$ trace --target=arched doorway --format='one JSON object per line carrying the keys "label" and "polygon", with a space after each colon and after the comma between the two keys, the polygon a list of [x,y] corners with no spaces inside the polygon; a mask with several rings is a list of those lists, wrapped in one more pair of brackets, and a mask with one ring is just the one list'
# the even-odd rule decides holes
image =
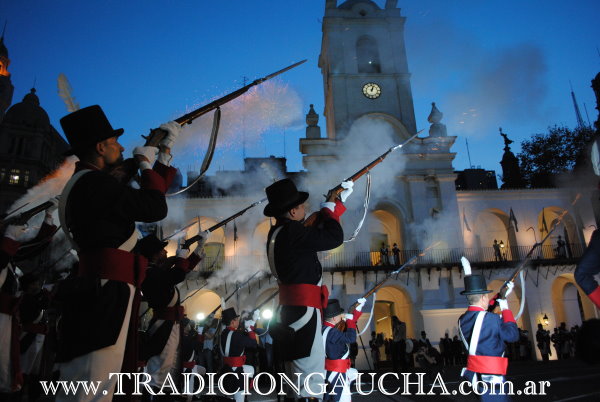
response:
{"label": "arched doorway", "polygon": [[[568,212],[566,214],[547,240],[543,243],[541,252],[544,258],[566,258],[576,256],[581,256],[583,249],[582,241],[583,237],[581,231],[578,230],[573,218]],[[558,218],[564,211],[562,207],[544,207],[538,216],[538,229],[542,238],[547,235],[554,225],[557,224]],[[560,241],[565,243],[564,247],[557,247]]]}
{"label": "arched doorway", "polygon": [[[406,338],[414,338],[414,321],[412,303],[410,296],[405,290],[395,286],[384,286],[377,293],[377,300],[374,308],[372,324],[377,335],[382,334],[383,339],[389,339],[393,338],[392,323],[392,317],[397,316],[400,320],[406,324]],[[380,352],[382,360],[386,357],[383,345]]]}
{"label": "arched doorway", "polygon": [[[220,305],[220,295],[211,290],[202,289],[188,299],[183,303],[185,310],[185,312],[189,318],[197,322],[200,321],[200,317],[206,318],[212,311]],[[185,298],[186,296],[182,294],[182,298]]]}
{"label": "arched doorway", "polygon": [[557,327],[564,321],[568,329],[575,325],[581,325],[582,321],[596,317],[594,305],[576,283],[572,273],[565,273],[556,278],[552,285],[552,302],[555,315],[555,322],[550,324]]}
{"label": "arched doorway", "polygon": [[[479,213],[475,222],[474,227],[475,246],[478,256],[481,261],[510,260],[519,258],[516,238],[513,226],[509,224],[509,216],[504,212],[495,208],[490,208]],[[494,248],[495,243],[499,244],[500,256],[497,255]]]}
{"label": "arched doorway", "polygon": [[[372,265],[381,265],[394,264],[394,260],[392,252],[393,246],[396,243],[400,251],[400,263],[404,262],[406,259],[402,252],[405,248],[403,228],[400,211],[396,207],[389,203],[379,203],[374,210],[370,212],[368,223],[369,245],[370,257]],[[383,243],[389,250],[388,261],[383,260],[380,251]]]}

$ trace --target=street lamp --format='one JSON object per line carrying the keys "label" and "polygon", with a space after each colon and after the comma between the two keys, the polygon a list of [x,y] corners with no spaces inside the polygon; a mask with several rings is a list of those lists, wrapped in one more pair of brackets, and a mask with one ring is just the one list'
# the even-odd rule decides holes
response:
{"label": "street lamp", "polygon": [[204,314],[200,312],[201,313],[197,313],[196,318],[198,321],[202,321],[205,317],[205,315]]}
{"label": "street lamp", "polygon": [[549,324],[549,319],[547,315],[545,313],[543,318],[542,318],[544,326],[550,325]]}
{"label": "street lamp", "polygon": [[499,243],[499,245],[501,249],[501,255],[504,260],[505,262],[506,260],[506,252],[504,250],[505,246],[502,240]]}

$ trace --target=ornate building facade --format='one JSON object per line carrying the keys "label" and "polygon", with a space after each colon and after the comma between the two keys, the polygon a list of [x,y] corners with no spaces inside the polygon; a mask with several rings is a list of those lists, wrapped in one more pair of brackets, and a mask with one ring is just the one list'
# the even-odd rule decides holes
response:
{"label": "ornate building facade", "polygon": [[[357,239],[321,256],[325,271],[324,281],[330,287],[332,295],[348,306],[391,271],[431,244],[435,246],[413,266],[392,277],[379,292],[371,314],[368,305],[360,323],[360,327],[391,337],[391,316],[396,315],[407,324],[407,336],[415,338],[424,329],[434,345],[447,331],[451,337],[457,334],[457,320],[466,308],[460,259],[464,255],[470,259],[474,268],[485,275],[491,288],[497,290],[534,245],[549,234],[562,212],[567,214],[535,253],[526,274],[509,301],[515,313],[519,310],[523,287],[526,301],[518,323],[532,338],[539,322],[549,330],[564,322],[569,327],[591,317],[598,317],[598,312],[574,282],[573,273],[577,261],[597,224],[592,207],[594,196],[591,188],[457,190],[452,162],[456,154],[450,150],[457,138],[447,134],[442,112],[432,103],[429,131],[417,137],[375,169],[371,199],[365,223]],[[317,199],[323,193],[392,145],[401,143],[416,133],[409,69],[403,34],[406,17],[402,16],[395,0],[387,0],[382,8],[370,0],[326,1],[322,26],[323,37],[318,66],[323,74],[326,135],[321,135],[318,114],[311,105],[307,115],[306,137],[299,140],[305,172],[293,178]],[[265,272],[259,280],[255,278],[230,301],[240,310],[251,310],[277,290],[276,280],[270,276],[265,254],[265,242],[270,223],[258,206],[232,224],[211,233],[208,243],[208,256],[198,276],[187,281],[182,289],[192,294],[203,282],[202,276],[212,272],[207,286],[185,302],[190,316],[200,313],[206,314],[218,305],[220,297],[230,293],[258,269]],[[240,198],[220,192],[218,198],[205,191],[204,195],[171,202],[182,214],[181,220],[164,225],[163,232],[168,233],[180,225],[197,220],[204,229],[265,196],[260,190]],[[344,231],[351,232],[363,214],[361,190],[358,184],[355,191],[356,205],[343,216]],[[381,242],[391,247],[395,242],[400,250],[397,262],[391,254],[388,261],[378,250]],[[240,172],[240,182],[260,182],[252,172]],[[361,352],[358,358],[359,367],[368,367]],[[385,171],[383,183],[375,181],[379,171]],[[187,234],[188,238],[198,232],[195,225]],[[278,305],[275,300],[266,305],[273,309]],[[566,245],[558,248],[559,235]],[[581,198],[572,205],[577,193]]]}

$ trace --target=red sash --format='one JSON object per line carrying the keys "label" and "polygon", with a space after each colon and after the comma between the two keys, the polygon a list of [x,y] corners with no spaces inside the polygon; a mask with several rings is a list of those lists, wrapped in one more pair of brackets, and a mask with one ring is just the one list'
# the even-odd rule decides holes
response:
{"label": "red sash", "polygon": [[469,355],[467,358],[467,370],[478,373],[486,374],[505,375],[507,370],[508,364],[508,359],[504,357],[490,356]]}
{"label": "red sash", "polygon": [[236,367],[241,367],[245,364],[246,360],[246,356],[228,357],[223,356],[223,363],[233,368]]}
{"label": "red sash", "polygon": [[346,373],[349,368],[351,367],[351,363],[350,359],[337,359],[333,360],[329,359],[325,359],[325,369],[328,371],[332,371],[342,373]]}
{"label": "red sash", "polygon": [[93,276],[102,279],[106,279],[124,282],[131,284],[136,287],[139,287],[145,278],[145,272],[147,265],[147,261],[145,257],[122,250],[110,248],[103,248],[95,250],[81,253],[79,259],[79,276]]}
{"label": "red sash", "polygon": [[162,308],[158,310],[155,310],[153,316],[157,319],[171,321],[179,321],[183,318],[184,314],[184,306],[173,306],[169,307]]}
{"label": "red sash", "polygon": [[280,305],[293,306],[304,306],[324,309],[327,305],[329,293],[326,285],[319,286],[307,284],[280,284],[279,287],[280,291],[279,296],[279,301]]}
{"label": "red sash", "polygon": [[7,293],[0,291],[0,312],[12,316],[14,316],[18,310],[21,299],[20,297],[13,296]]}
{"label": "red sash", "polygon": [[189,369],[193,369],[194,368],[196,364],[195,361],[185,361],[187,362],[183,362],[183,368]]}

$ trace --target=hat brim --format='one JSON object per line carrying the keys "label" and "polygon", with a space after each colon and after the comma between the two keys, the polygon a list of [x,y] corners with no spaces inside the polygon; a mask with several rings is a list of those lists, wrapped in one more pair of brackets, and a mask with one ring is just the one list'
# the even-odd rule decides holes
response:
{"label": "hat brim", "polygon": [[[109,138],[121,136],[124,132],[124,128],[120,128],[115,130],[111,133],[108,133],[97,141],[96,143],[99,142],[103,141]],[[70,156],[75,154],[82,149],[79,149],[71,148],[63,153],[63,156]]]}
{"label": "hat brim", "polygon": [[491,293],[494,291],[492,290],[484,290],[466,291],[467,290],[459,292],[462,295],[469,295],[482,294],[486,294]]}
{"label": "hat brim", "polygon": [[297,196],[295,200],[289,202],[281,206],[277,206],[270,203],[266,205],[263,212],[265,216],[270,217],[276,217],[305,202],[309,198],[309,193],[305,192],[299,191]]}
{"label": "hat brim", "polygon": [[338,311],[333,314],[330,313],[330,314],[325,315],[324,319],[329,319],[337,316],[344,313],[344,309],[342,308],[340,308],[339,311]]}

